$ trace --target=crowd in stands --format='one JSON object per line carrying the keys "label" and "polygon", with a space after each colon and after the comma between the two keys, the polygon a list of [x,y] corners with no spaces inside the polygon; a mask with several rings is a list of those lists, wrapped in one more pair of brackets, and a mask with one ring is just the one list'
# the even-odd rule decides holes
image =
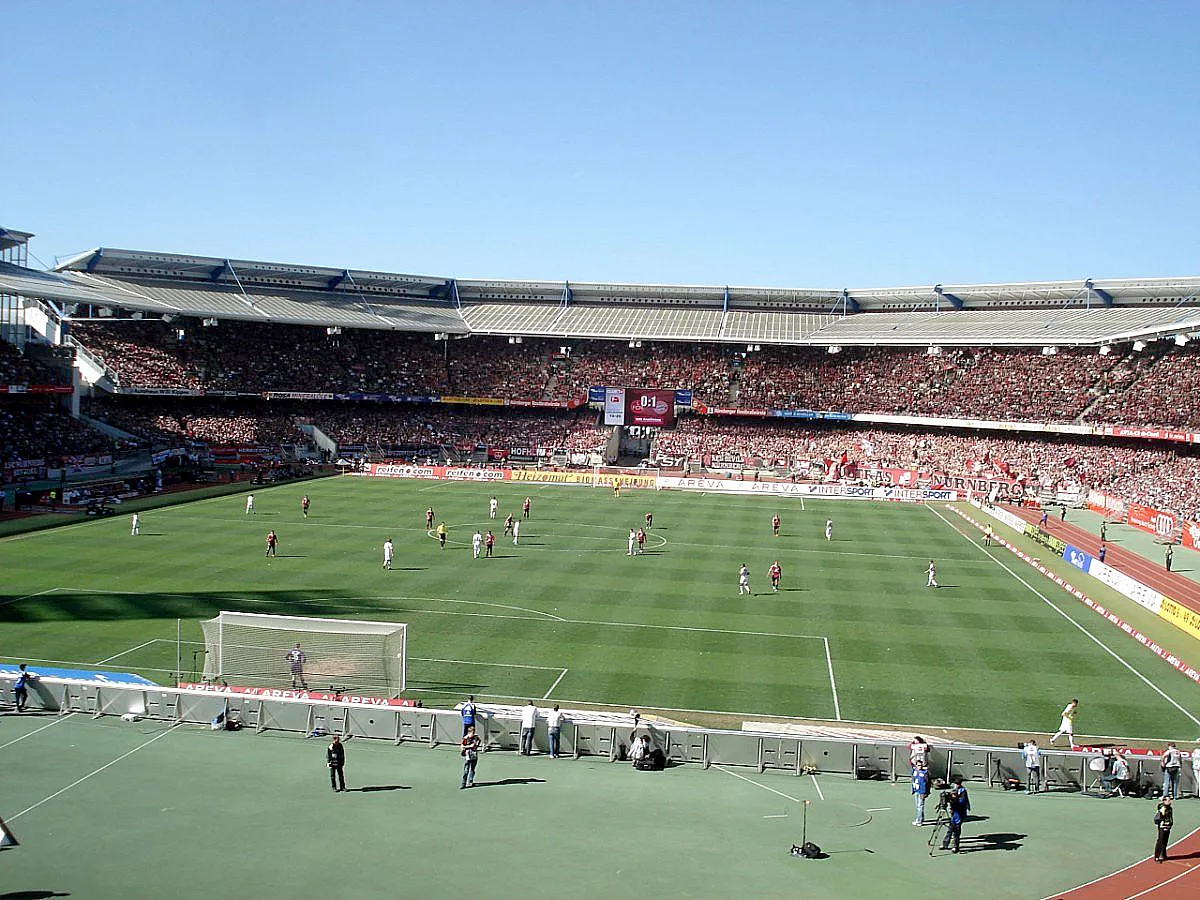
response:
{"label": "crowd in stands", "polygon": [[1200,350],[1194,344],[1183,348],[1160,342],[1145,353],[1132,355],[1128,361],[1131,384],[1122,391],[1105,396],[1086,416],[1088,421],[1144,426],[1200,426],[1200,354]]}
{"label": "crowd in stands", "polygon": [[866,478],[871,469],[892,468],[914,470],[924,475],[940,473],[1010,479],[1026,485],[1030,494],[1097,488],[1129,500],[1200,521],[1200,456],[1188,445],[1142,444],[1124,440],[1050,439],[1031,434],[1017,438],[943,432],[845,426],[806,426],[783,420],[756,420],[690,416],[679,419],[676,429],[661,431],[654,445],[655,456],[687,456],[700,462],[707,453],[717,465],[720,460],[759,459],[819,478],[831,467]]}
{"label": "crowd in stands", "polygon": [[462,450],[478,447],[535,449],[540,448],[587,452],[602,450],[612,429],[597,425],[598,417],[594,410],[584,409],[577,412],[494,410],[485,411],[442,409],[431,407],[375,407],[362,406],[350,409],[327,409],[314,413],[314,421],[322,431],[341,444],[364,446],[371,449],[398,447],[431,448],[442,446]]}
{"label": "crowd in stands", "polygon": [[43,459],[56,465],[63,458],[110,452],[114,442],[105,435],[77,420],[51,404],[39,402],[0,403],[0,464],[21,460]]}
{"label": "crowd in stands", "polygon": [[581,399],[594,386],[690,389],[703,404],[748,409],[813,409],[849,412],[1062,423],[1084,418],[1090,422],[1181,427],[1200,426],[1200,393],[1190,389],[1200,371],[1200,350],[1163,345],[1142,354],[1064,348],[1048,356],[1039,348],[944,348],[932,356],[923,348],[849,348],[832,355],[822,347],[767,346],[745,353],[717,345],[646,341],[634,348],[621,341],[526,338],[519,344],[502,337],[477,336],[441,342],[429,336],[351,329],[332,335],[317,327],[222,321],[217,328],[204,328],[195,318],[171,321],[82,322],[72,326],[73,335],[112,369],[122,387],[259,393],[265,391],[389,393],[410,396],[448,395],[562,402]]}
{"label": "crowd in stands", "polygon": [[51,369],[34,360],[29,353],[23,353],[10,343],[0,340],[0,385],[14,385],[18,386],[37,385],[56,385],[68,382],[62,373]]}
{"label": "crowd in stands", "polygon": [[442,352],[429,335],[413,335],[384,331],[350,330],[328,335],[325,329],[302,326],[221,321],[217,327],[203,327],[197,319],[179,319],[170,323],[158,321],[85,322],[72,325],[72,335],[114,372],[121,388],[181,388],[210,391],[256,392],[271,391],[336,392],[373,392],[425,395],[447,393],[448,385]]}
{"label": "crowd in stands", "polygon": [[1120,360],[1119,354],[1101,356],[1093,350],[1063,350],[1054,355],[1042,355],[1039,348],[945,348],[933,356],[921,348],[849,348],[832,355],[823,348],[765,347],[746,356],[738,382],[737,407],[760,409],[811,409],[850,412],[1047,422],[1071,422],[1110,388],[1110,373]]}
{"label": "crowd in stands", "polygon": [[239,402],[189,398],[163,399],[95,397],[85,404],[84,413],[159,447],[176,446],[188,440],[220,445],[266,446],[275,447],[286,443],[308,442],[308,437],[297,427],[309,409],[302,404],[243,401]]}

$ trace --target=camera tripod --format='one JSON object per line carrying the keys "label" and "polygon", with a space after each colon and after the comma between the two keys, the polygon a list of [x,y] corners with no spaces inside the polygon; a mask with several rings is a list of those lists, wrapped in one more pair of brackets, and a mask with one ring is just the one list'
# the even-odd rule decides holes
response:
{"label": "camera tripod", "polygon": [[948,806],[945,800],[940,799],[935,809],[937,815],[928,842],[930,858],[935,858],[935,850],[939,849],[938,842],[942,835],[943,831],[949,824],[949,813]]}

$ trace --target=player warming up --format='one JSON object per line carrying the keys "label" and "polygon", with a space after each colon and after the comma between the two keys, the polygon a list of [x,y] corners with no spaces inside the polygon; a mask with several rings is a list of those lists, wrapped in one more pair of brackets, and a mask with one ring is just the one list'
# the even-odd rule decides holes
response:
{"label": "player warming up", "polygon": [[308,518],[310,502],[308,495],[303,495],[300,502],[302,512],[302,516],[305,520]]}
{"label": "player warming up", "polygon": [[825,526],[825,537],[828,542],[832,540],[833,527],[833,523],[832,519],[828,519]]}
{"label": "player warming up", "polygon": [[139,515],[135,512],[132,516],[131,525],[131,536],[136,536],[140,534],[140,522]]}
{"label": "player warming up", "polygon": [[778,593],[779,585],[781,578],[781,568],[778,560],[775,560],[769,569],[769,575],[772,587],[772,592]]}
{"label": "player warming up", "polygon": [[277,543],[278,539],[276,533],[272,530],[267,533],[265,540],[266,544],[266,557],[277,557]]}
{"label": "player warming up", "polygon": [[383,545],[383,569],[391,571],[394,553],[394,546],[391,538],[387,538]]}
{"label": "player warming up", "polygon": [[493,520],[497,517],[498,502],[496,496],[491,496],[489,503],[489,519]]}
{"label": "player warming up", "polygon": [[628,542],[627,555],[632,556],[635,554],[636,538],[637,533],[634,529],[630,529],[628,537]]}
{"label": "player warming up", "polygon": [[505,516],[503,524],[503,535],[511,535],[513,530],[514,518],[511,513]]}
{"label": "player warming up", "polygon": [[935,562],[931,559],[926,570],[927,574],[927,587],[931,587],[935,588],[939,587],[936,577],[936,567]]}
{"label": "player warming up", "polygon": [[446,546],[447,536],[447,528],[444,522],[440,522],[437,527],[436,533],[439,543],[440,549],[444,550]]}
{"label": "player warming up", "polygon": [[640,554],[644,553],[644,548],[646,537],[645,531],[643,529],[639,528],[636,533],[637,553]]}
{"label": "player warming up", "polygon": [[1074,720],[1079,703],[1078,698],[1073,698],[1064,708],[1061,714],[1061,719],[1059,728],[1050,739],[1050,744],[1053,745],[1061,735],[1067,735],[1070,746],[1074,746]]}
{"label": "player warming up", "polygon": [[749,583],[749,569],[744,562],[739,569],[739,595],[751,595],[751,591]]}
{"label": "player warming up", "polygon": [[523,518],[527,519],[530,517],[531,503],[531,498],[527,496],[523,501],[522,508]]}
{"label": "player warming up", "polygon": [[246,505],[245,510],[246,514],[256,514],[255,511],[254,496],[252,493],[247,495],[246,500]]}
{"label": "player warming up", "polygon": [[778,537],[780,533],[780,518],[777,514],[772,517],[771,524],[773,536]]}
{"label": "player warming up", "polygon": [[492,557],[495,543],[495,537],[493,532],[490,529],[486,534],[484,541],[485,545],[485,556],[488,558]]}
{"label": "player warming up", "polygon": [[480,557],[483,540],[483,536],[478,529],[473,533],[472,540],[472,546],[473,558],[477,559]]}
{"label": "player warming up", "polygon": [[425,513],[426,526],[427,530],[433,528],[433,526],[435,515],[434,511],[432,507],[428,507]]}
{"label": "player warming up", "polygon": [[652,527],[653,517],[653,513],[648,511],[645,515],[645,527],[648,531]]}

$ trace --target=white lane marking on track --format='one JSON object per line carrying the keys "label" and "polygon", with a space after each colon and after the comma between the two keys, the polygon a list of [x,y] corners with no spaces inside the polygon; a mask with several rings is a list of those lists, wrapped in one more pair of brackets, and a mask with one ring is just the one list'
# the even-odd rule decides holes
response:
{"label": "white lane marking on track", "polygon": [[14,739],[4,744],[0,745],[0,751],[25,739],[41,732],[71,718],[76,714],[72,712],[61,717],[50,723]]}
{"label": "white lane marking on track", "polygon": [[1138,671],[1129,663],[1096,637],[1082,625],[1008,566],[1000,559],[987,552],[986,548],[976,545],[973,539],[964,533],[932,507],[925,507],[966,541],[993,561],[1070,623],[1084,635],[1195,724],[1200,727],[1200,719],[1193,715]]}
{"label": "white lane marking on track", "polygon": [[799,803],[803,802],[802,800],[791,796],[759,782],[726,768],[719,764],[714,764],[712,767],[758,787],[768,791],[792,802]]}
{"label": "white lane marking on track", "polygon": [[177,727],[179,723],[176,723],[151,739],[124,753],[114,759],[23,810],[9,817],[8,821],[13,821],[54,799],[76,786],[84,782],[167,735]]}
{"label": "white lane marking on track", "polygon": [[825,800],[824,796],[816,777],[815,774],[810,774],[811,779],[820,799],[823,801]]}

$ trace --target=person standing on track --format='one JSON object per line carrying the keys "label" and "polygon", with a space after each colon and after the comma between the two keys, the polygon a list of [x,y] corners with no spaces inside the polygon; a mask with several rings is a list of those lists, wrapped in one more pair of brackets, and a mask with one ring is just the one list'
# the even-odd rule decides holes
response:
{"label": "person standing on track", "polygon": [[18,675],[13,684],[13,692],[15,711],[19,713],[23,712],[27,704],[28,692],[28,685],[30,681],[35,681],[39,678],[35,673],[28,670],[26,663],[20,663]]}
{"label": "person standing on track", "polygon": [[1172,800],[1169,796],[1163,798],[1157,807],[1153,819],[1156,829],[1156,841],[1154,855],[1154,860],[1160,863],[1168,859],[1167,852],[1173,821],[1173,813]]}
{"label": "person standing on track", "polygon": [[970,809],[970,804],[967,790],[963,785],[963,777],[954,777],[953,782],[954,787],[947,792],[947,804],[949,815],[949,821],[947,830],[941,845],[941,850],[952,849],[952,853],[959,853],[962,826]]}
{"label": "person standing on track", "polygon": [[1027,774],[1026,794],[1040,793],[1041,785],[1041,752],[1037,745],[1035,740],[1030,740],[1024,744],[1021,750],[1021,754],[1026,766]]}
{"label": "person standing on track", "polygon": [[304,669],[306,658],[298,641],[292,649],[287,652],[285,656],[288,663],[291,676],[291,685],[293,689],[299,688],[307,691]]}
{"label": "person standing on track", "polygon": [[1172,545],[1168,543],[1166,546],[1164,558],[1164,565],[1167,572],[1171,572],[1173,560],[1173,552]]}
{"label": "person standing on track", "polygon": [[1059,730],[1050,738],[1050,744],[1053,745],[1059,737],[1065,734],[1068,738],[1070,746],[1074,746],[1074,720],[1079,703],[1078,698],[1073,698],[1062,711]]}
{"label": "person standing on track", "polygon": [[464,762],[460,789],[465,789],[474,786],[474,782],[479,752],[482,747],[482,739],[476,734],[474,724],[467,727],[461,742],[461,752]]}
{"label": "person standing on track", "polygon": [[335,734],[327,748],[327,766],[329,770],[331,787],[334,792],[346,791],[344,772],[345,758],[345,751],[339,735]]}
{"label": "person standing on track", "polygon": [[929,770],[922,760],[914,767],[911,781],[916,813],[912,825],[921,826],[925,824],[925,805],[931,790],[931,780]]}
{"label": "person standing on track", "polygon": [[469,695],[467,702],[462,705],[460,709],[460,714],[462,719],[463,731],[463,737],[467,734],[468,729],[475,728],[478,712],[473,695]]}
{"label": "person standing on track", "polygon": [[990,523],[986,525],[984,537],[984,546],[988,547],[992,546],[993,534],[992,526]]}
{"label": "person standing on track", "polygon": [[1103,520],[1100,525],[1099,537],[1102,544],[1106,542],[1106,527],[1107,523]]}
{"label": "person standing on track", "polygon": [[1039,522],[1039,528],[1046,531],[1048,524],[1048,509],[1043,509]]}
{"label": "person standing on track", "polygon": [[1191,765],[1193,773],[1193,779],[1196,786],[1196,797],[1200,800],[1200,743],[1191,751]]}
{"label": "person standing on track", "polygon": [[1174,800],[1179,798],[1180,777],[1182,769],[1182,755],[1173,742],[1168,744],[1162,753],[1160,760],[1163,773],[1163,793],[1165,797],[1169,797]]}
{"label": "person standing on track", "polygon": [[1102,543],[1099,549],[1098,560],[1102,563],[1104,563],[1106,555],[1107,550],[1106,545]]}

